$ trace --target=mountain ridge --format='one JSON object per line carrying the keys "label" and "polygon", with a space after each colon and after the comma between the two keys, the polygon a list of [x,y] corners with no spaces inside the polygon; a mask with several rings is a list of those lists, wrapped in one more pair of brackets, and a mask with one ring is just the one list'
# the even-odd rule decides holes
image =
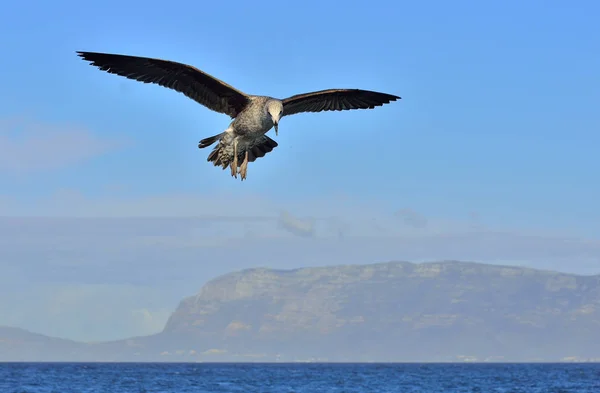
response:
{"label": "mountain ridge", "polygon": [[[346,361],[556,361],[567,359],[600,359],[600,346],[593,338],[600,327],[600,275],[580,275],[508,265],[493,265],[474,262],[448,261],[417,263],[400,261],[358,265],[340,265],[283,270],[260,267],[230,272],[208,281],[196,294],[182,299],[159,334],[100,343],[74,343],[69,353],[72,358],[85,359],[169,361],[290,361],[307,360]],[[4,360],[2,342],[0,329],[0,360]]]}

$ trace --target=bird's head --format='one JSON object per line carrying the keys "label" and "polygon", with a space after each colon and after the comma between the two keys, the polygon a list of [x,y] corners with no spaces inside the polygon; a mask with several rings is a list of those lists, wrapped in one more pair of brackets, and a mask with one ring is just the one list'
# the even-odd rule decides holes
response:
{"label": "bird's head", "polygon": [[271,119],[273,123],[276,135],[278,134],[278,124],[283,112],[283,104],[278,100],[270,100],[267,104],[267,111],[271,117]]}

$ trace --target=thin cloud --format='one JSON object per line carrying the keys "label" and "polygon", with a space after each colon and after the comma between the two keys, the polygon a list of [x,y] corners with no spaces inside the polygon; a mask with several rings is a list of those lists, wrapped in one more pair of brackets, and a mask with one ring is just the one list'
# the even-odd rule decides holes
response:
{"label": "thin cloud", "polygon": [[289,232],[297,236],[302,237],[314,237],[315,233],[315,224],[314,219],[301,219],[293,215],[286,211],[281,213],[279,219],[279,223],[280,227]]}
{"label": "thin cloud", "polygon": [[0,122],[0,172],[15,174],[26,174],[34,172],[50,171],[70,166],[123,146],[124,140],[113,140],[100,137],[84,127],[68,124],[45,124],[29,120],[13,119]]}
{"label": "thin cloud", "polygon": [[401,220],[407,225],[414,228],[424,228],[427,226],[428,222],[426,217],[422,215],[411,209],[404,208],[399,210],[394,215]]}

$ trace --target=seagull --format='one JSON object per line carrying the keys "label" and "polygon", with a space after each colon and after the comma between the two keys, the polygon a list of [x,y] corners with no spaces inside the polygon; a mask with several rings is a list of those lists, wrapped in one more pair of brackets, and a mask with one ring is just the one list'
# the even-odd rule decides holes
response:
{"label": "seagull", "polygon": [[201,140],[198,146],[201,150],[217,142],[206,160],[216,166],[221,166],[223,170],[230,166],[232,176],[236,178],[239,172],[242,181],[247,178],[248,163],[264,156],[278,146],[277,142],[265,134],[274,127],[276,137],[281,117],[305,112],[337,111],[359,109],[372,109],[402,98],[394,95],[372,91],[356,89],[331,89],[299,94],[283,99],[247,94],[208,74],[190,65],[161,59],[118,54],[78,51],[77,55],[103,71],[146,83],[151,83],[175,90],[211,110],[228,115],[233,119],[226,130],[218,134]]}

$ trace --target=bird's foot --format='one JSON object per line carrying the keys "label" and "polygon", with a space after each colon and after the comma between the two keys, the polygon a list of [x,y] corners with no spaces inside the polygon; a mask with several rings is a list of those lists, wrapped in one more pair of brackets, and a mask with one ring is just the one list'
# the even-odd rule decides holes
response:
{"label": "bird's foot", "polygon": [[237,140],[232,144],[234,145],[233,154],[233,159],[231,163],[231,173],[234,178],[237,178],[238,168],[238,161],[237,144]]}
{"label": "bird's foot", "polygon": [[237,158],[236,158],[230,163],[231,175],[232,177],[237,178],[238,169],[237,164]]}
{"label": "bird's foot", "polygon": [[244,160],[240,167],[240,172],[242,182],[247,176],[248,158],[248,151],[246,151]]}

